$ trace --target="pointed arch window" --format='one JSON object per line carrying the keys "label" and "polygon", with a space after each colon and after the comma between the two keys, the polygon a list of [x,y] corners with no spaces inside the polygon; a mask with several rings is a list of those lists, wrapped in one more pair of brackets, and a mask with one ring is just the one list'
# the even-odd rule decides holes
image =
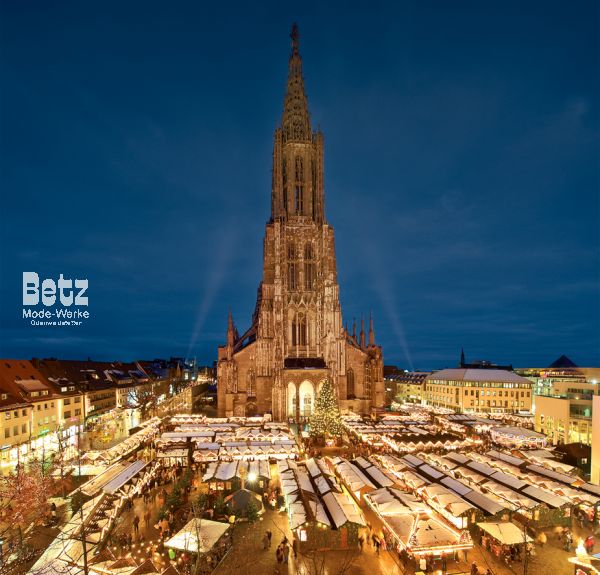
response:
{"label": "pointed arch window", "polygon": [[299,183],[304,181],[304,173],[303,158],[300,156],[296,156],[295,161],[295,178],[296,182],[300,182]]}
{"label": "pointed arch window", "polygon": [[290,241],[287,245],[287,255],[288,263],[287,267],[288,285],[288,289],[292,291],[296,290],[298,287],[298,262],[296,261],[297,255],[296,246],[294,242]]}
{"label": "pointed arch window", "polygon": [[297,313],[294,317],[292,321],[292,346],[307,346],[307,327],[306,316],[302,313]]}
{"label": "pointed arch window", "polygon": [[294,198],[294,210],[297,215],[302,215],[304,210],[304,187],[300,184],[295,185]]}
{"label": "pointed arch window", "polygon": [[316,264],[314,260],[314,248],[312,243],[308,242],[305,246],[304,251],[304,286],[305,290],[312,290],[316,286],[314,286],[316,278]]}
{"label": "pointed arch window", "polygon": [[354,398],[355,396],[355,382],[354,371],[352,368],[348,368],[347,373],[347,397],[350,398]]}

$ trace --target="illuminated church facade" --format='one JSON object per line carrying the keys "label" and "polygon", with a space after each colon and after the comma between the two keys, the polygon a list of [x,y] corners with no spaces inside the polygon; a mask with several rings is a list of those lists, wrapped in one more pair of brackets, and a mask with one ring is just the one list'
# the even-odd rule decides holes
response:
{"label": "illuminated church facade", "polygon": [[382,349],[375,342],[372,318],[366,335],[363,320],[357,336],[355,324],[351,333],[343,326],[337,277],[333,228],[326,221],[324,207],[324,144],[322,132],[312,130],[303,80],[298,31],[295,25],[292,30],[292,49],[289,60],[289,72],[282,120],[274,135],[271,204],[271,216],[266,226],[264,241],[263,276],[258,289],[257,300],[250,327],[241,336],[229,315],[226,344],[218,348],[218,416],[250,416],[271,413],[274,420],[302,420],[311,415],[320,385],[328,378],[333,383],[342,412],[368,413],[384,404],[383,362]]}

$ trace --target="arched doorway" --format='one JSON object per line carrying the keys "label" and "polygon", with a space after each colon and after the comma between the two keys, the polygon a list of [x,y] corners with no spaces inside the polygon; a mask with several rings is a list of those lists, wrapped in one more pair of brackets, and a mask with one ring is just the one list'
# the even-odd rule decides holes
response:
{"label": "arched doorway", "polygon": [[252,402],[246,404],[246,411],[245,415],[248,417],[253,417],[257,415],[257,407],[256,403]]}
{"label": "arched doorway", "polygon": [[301,383],[299,390],[300,406],[299,404],[300,414],[303,417],[308,417],[313,414],[314,409],[315,397],[314,388],[312,383],[308,381],[305,381]]}
{"label": "arched doorway", "polygon": [[296,388],[295,384],[290,382],[288,385],[287,394],[287,413],[288,417],[296,418]]}

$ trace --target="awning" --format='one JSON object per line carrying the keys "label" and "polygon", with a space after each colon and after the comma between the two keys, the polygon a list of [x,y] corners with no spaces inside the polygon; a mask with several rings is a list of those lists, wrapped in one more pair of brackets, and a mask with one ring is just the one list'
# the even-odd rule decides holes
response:
{"label": "awning", "polygon": [[509,522],[483,522],[481,523],[477,523],[478,526],[501,544],[508,545],[520,544],[528,542],[533,542],[533,539],[527,535],[524,531],[513,523]]}

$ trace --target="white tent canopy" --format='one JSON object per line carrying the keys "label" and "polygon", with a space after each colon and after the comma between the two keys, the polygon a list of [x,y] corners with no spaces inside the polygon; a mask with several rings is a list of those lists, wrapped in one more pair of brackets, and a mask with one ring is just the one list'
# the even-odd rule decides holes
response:
{"label": "white tent canopy", "polygon": [[166,542],[164,546],[179,550],[202,554],[210,551],[215,544],[229,528],[229,524],[214,521],[205,519],[198,519],[194,518],[189,522],[173,537]]}
{"label": "white tent canopy", "polygon": [[476,524],[482,529],[499,542],[506,545],[511,545],[529,542],[534,540],[512,522],[483,522]]}

